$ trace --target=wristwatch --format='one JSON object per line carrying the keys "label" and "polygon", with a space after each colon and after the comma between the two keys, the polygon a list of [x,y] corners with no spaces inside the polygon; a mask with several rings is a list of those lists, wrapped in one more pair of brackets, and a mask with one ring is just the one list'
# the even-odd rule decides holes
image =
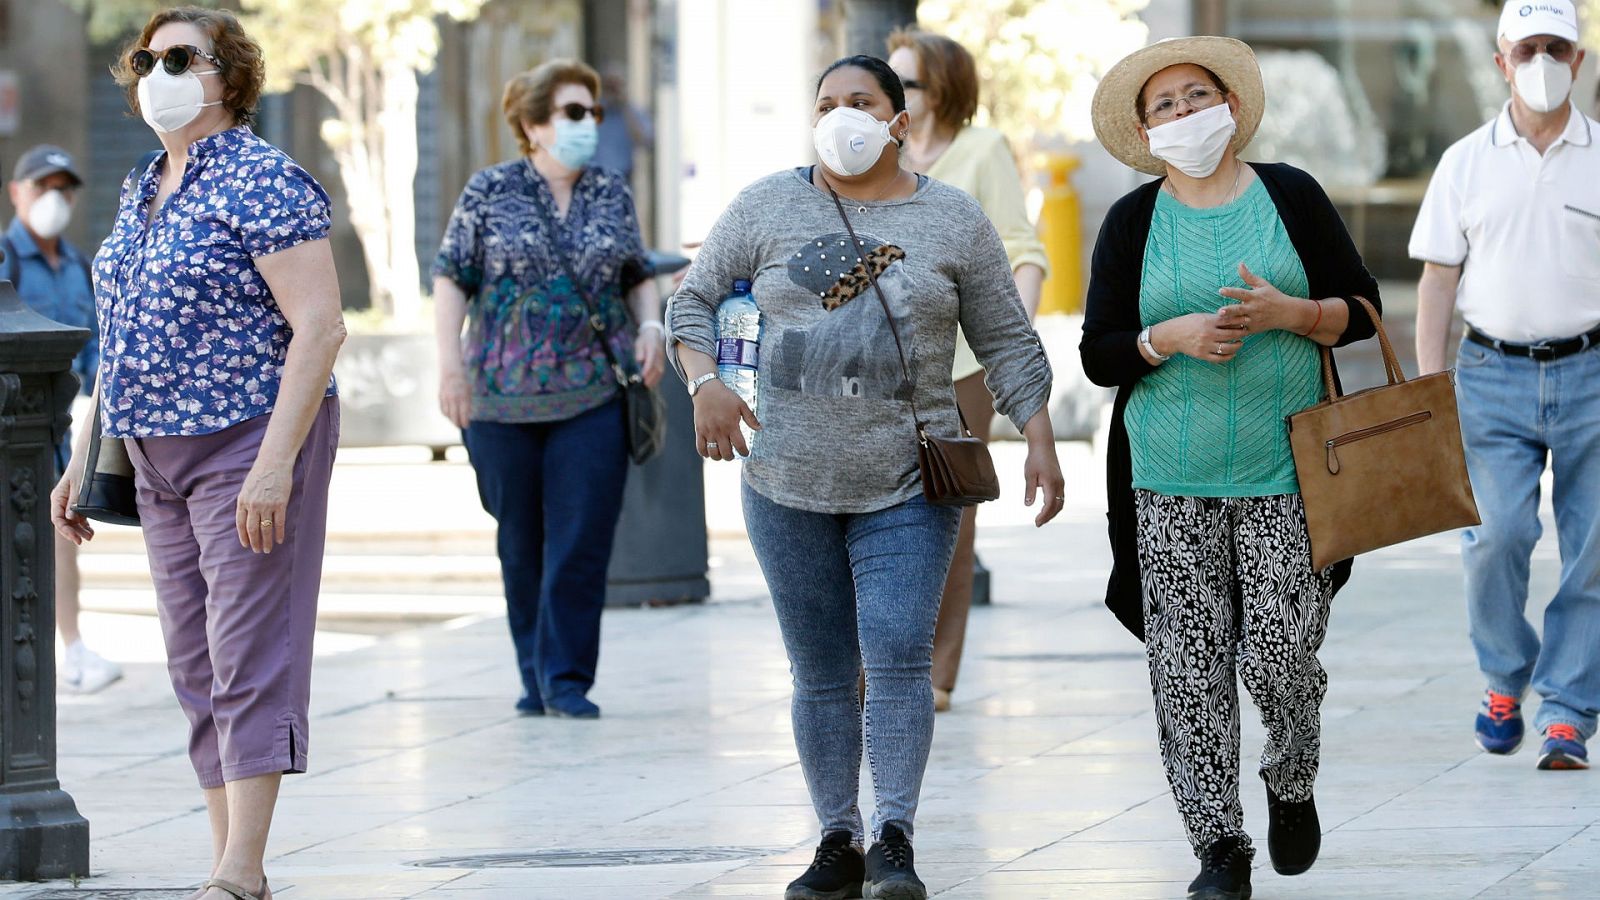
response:
{"label": "wristwatch", "polygon": [[1147,327],[1138,333],[1137,341],[1139,345],[1144,348],[1149,355],[1159,361],[1164,362],[1169,360],[1171,356],[1165,356],[1156,351],[1151,340],[1151,328]]}
{"label": "wristwatch", "polygon": [[717,372],[710,372],[688,381],[687,388],[689,396],[694,397],[699,389],[705,384],[717,378]]}

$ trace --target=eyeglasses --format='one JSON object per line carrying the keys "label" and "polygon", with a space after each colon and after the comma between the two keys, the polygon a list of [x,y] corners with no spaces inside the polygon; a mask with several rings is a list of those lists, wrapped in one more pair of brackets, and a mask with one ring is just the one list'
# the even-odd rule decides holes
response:
{"label": "eyeglasses", "polygon": [[140,78],[146,77],[154,71],[156,63],[160,61],[164,70],[170,75],[176,76],[188,71],[197,57],[207,60],[221,70],[223,62],[215,56],[192,45],[172,45],[160,51],[143,48],[133,51],[129,58],[129,68]]}
{"label": "eyeglasses", "polygon": [[592,114],[596,124],[602,123],[604,118],[604,109],[602,105],[596,104],[592,107],[575,102],[565,104],[559,108],[559,112],[572,122],[578,122]]}
{"label": "eyeglasses", "polygon": [[1200,87],[1190,91],[1186,96],[1178,98],[1165,98],[1148,107],[1145,111],[1147,118],[1158,120],[1170,119],[1176,114],[1180,103],[1185,104],[1192,111],[1204,110],[1221,102],[1223,96],[1221,91],[1211,88]]}
{"label": "eyeglasses", "polygon": [[1519,66],[1532,61],[1538,54],[1543,53],[1560,63],[1570,64],[1576,56],[1577,48],[1574,43],[1565,39],[1557,38],[1542,43],[1533,39],[1527,39],[1519,42],[1512,47],[1507,57],[1513,64]]}
{"label": "eyeglasses", "polygon": [[902,79],[902,85],[905,90],[925,90],[925,84],[919,80],[913,79]]}

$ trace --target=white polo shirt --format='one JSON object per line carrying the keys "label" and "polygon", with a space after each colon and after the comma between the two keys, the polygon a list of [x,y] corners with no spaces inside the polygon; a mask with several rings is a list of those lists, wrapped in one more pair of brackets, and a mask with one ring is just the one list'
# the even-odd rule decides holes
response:
{"label": "white polo shirt", "polygon": [[1409,255],[1415,259],[1463,269],[1456,305],[1468,323],[1489,335],[1509,342],[1527,343],[1576,337],[1600,325],[1600,125],[1573,106],[1566,131],[1541,156],[1513,125],[1509,101],[1500,115],[1447,149],[1430,182],[1409,242]]}

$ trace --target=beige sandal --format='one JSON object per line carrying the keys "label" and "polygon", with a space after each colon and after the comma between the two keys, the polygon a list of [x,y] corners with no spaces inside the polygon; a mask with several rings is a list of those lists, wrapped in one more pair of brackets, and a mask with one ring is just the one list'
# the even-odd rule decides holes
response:
{"label": "beige sandal", "polygon": [[236,900],[263,900],[268,894],[267,880],[263,879],[259,892],[253,893],[235,884],[225,880],[216,878],[210,878],[201,887],[202,893],[213,888],[218,889],[228,894]]}

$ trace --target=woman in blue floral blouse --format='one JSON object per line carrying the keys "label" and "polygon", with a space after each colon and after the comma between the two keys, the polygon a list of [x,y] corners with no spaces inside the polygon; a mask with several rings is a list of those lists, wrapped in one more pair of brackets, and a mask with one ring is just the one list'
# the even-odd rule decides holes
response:
{"label": "woman in blue floral blouse", "polygon": [[[338,436],[338,401],[330,372],[345,333],[332,254],[328,197],[312,176],[249,129],[265,77],[261,50],[229,12],[184,8],[156,13],[113,68],[133,107],[157,134],[165,151],[126,179],[112,230],[93,263],[102,354],[98,370],[99,411],[105,435],[124,439],[135,468],[137,498],[175,693],[191,725],[189,753],[207,802],[215,854],[211,876],[194,896],[200,900],[252,900],[269,896],[263,871],[265,843],[283,773],[305,772],[312,644],[324,547],[328,488]],[[52,498],[56,528],[77,544],[94,536],[88,522],[69,511],[86,450],[82,441]]]}
{"label": "woman in blue floral blouse", "polygon": [[524,153],[515,160],[480,170],[469,180],[452,214],[434,268],[443,413],[463,431],[484,507],[495,517],[511,634],[523,684],[516,708],[524,714],[598,718],[599,708],[586,697],[594,682],[607,571],[628,468],[620,390],[600,341],[607,340],[615,359],[632,362],[651,387],[661,378],[664,360],[659,297],[648,272],[631,193],[625,175],[589,165],[596,146],[600,85],[595,70],[579,62],[557,59],[510,80],[504,92],[503,112]]}

